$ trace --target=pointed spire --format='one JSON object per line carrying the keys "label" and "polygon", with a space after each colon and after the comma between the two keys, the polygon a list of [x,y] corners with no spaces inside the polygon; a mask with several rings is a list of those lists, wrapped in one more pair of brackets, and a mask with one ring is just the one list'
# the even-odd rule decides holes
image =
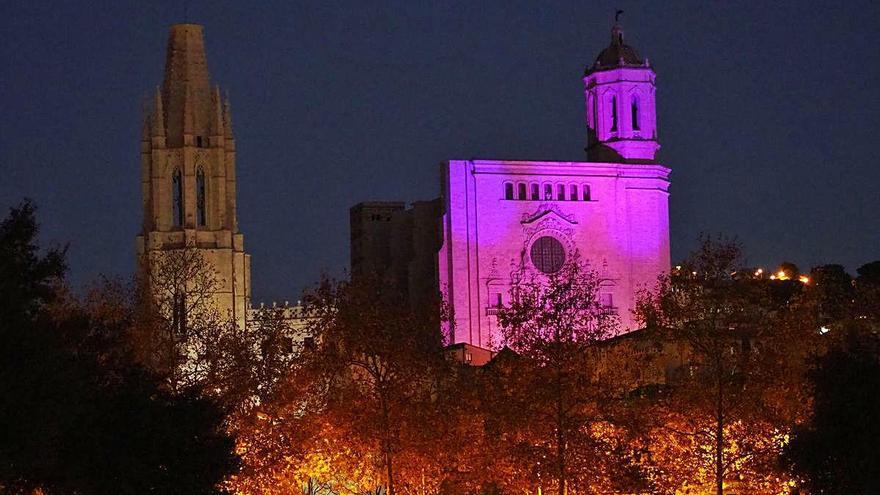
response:
{"label": "pointed spire", "polygon": [[223,105],[219,86],[215,86],[214,92],[212,96],[212,104],[214,112],[212,135],[218,136],[222,136],[225,130],[223,123]]}
{"label": "pointed spire", "polygon": [[233,139],[231,108],[229,98],[227,93],[224,105],[224,132],[227,139]]}
{"label": "pointed spire", "polygon": [[183,145],[184,134],[209,136],[212,118],[211,97],[211,88],[204,46],[203,29],[199,24],[174,24],[171,28],[168,40],[164,78],[162,90],[166,113],[165,123],[169,145],[175,147]]}
{"label": "pointed spire", "polygon": [[154,105],[152,119],[152,135],[157,137],[161,136],[165,137],[164,119],[165,119],[163,107],[163,99],[159,87],[157,87],[154,99]]}
{"label": "pointed spire", "polygon": [[151,137],[151,115],[152,111],[150,107],[150,98],[144,93],[142,100],[142,114],[143,118],[141,138],[142,142],[149,142]]}
{"label": "pointed spire", "polygon": [[183,109],[183,132],[184,136],[190,135],[194,135],[194,123],[193,125],[194,117],[193,101],[192,89],[188,86],[184,88]]}

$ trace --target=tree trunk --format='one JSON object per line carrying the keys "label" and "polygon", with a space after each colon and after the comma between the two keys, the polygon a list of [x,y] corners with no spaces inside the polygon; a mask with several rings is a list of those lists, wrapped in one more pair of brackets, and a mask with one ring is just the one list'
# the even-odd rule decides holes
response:
{"label": "tree trunk", "polygon": [[566,455],[566,437],[564,429],[565,425],[562,392],[561,377],[557,377],[556,404],[557,408],[556,421],[556,433],[557,453],[558,473],[557,480],[558,486],[557,495],[567,495],[567,469],[565,457]]}
{"label": "tree trunk", "polygon": [[723,431],[724,425],[723,394],[723,388],[722,379],[719,375],[717,386],[716,418],[715,433],[715,461],[716,495],[723,495],[723,479],[724,475],[723,458],[723,446],[724,435]]}
{"label": "tree trunk", "polygon": [[394,495],[394,487],[393,462],[391,448],[390,417],[387,402],[384,398],[381,400],[382,414],[383,442],[383,455],[386,466],[387,478],[387,495]]}

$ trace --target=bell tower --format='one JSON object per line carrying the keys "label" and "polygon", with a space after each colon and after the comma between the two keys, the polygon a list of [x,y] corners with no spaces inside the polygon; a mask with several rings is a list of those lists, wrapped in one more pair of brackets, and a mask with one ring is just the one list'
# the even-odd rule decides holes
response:
{"label": "bell tower", "polygon": [[590,162],[634,163],[656,163],[656,154],[660,147],[658,141],[655,102],[655,74],[647,59],[642,59],[634,48],[626,43],[623,28],[618,21],[619,11],[611,31],[611,44],[601,52],[593,64],[587,66],[583,79],[585,89],[586,117],[588,132],[586,152]]}
{"label": "bell tower", "polygon": [[250,302],[250,256],[244,252],[243,235],[239,230],[236,215],[236,152],[228,98],[222,101],[219,87],[211,87],[201,25],[186,23],[172,25],[168,41],[163,84],[155,92],[145,116],[141,141],[142,231],[136,242],[139,261],[149,263],[162,253],[195,249],[215,270],[216,286],[211,298],[222,316],[231,318],[243,327]]}

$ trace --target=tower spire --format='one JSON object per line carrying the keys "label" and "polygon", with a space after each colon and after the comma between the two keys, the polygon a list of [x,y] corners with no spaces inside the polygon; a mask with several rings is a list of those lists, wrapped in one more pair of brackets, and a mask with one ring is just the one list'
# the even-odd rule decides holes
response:
{"label": "tower spire", "polygon": [[219,86],[215,86],[212,98],[213,115],[212,130],[212,136],[224,136],[223,113],[223,103],[221,97]]}
{"label": "tower spire", "polygon": [[218,283],[206,303],[244,328],[250,303],[250,257],[244,250],[244,238],[235,221],[236,185],[234,141],[225,139],[228,125],[224,120],[225,109],[218,87],[211,85],[207,67],[202,25],[185,23],[171,26],[167,47],[164,75],[161,87],[157,87],[149,108],[150,143],[143,141],[141,147],[141,180],[143,216],[143,228],[137,242],[139,258],[147,270],[156,270],[163,256],[178,256],[185,249],[196,249],[217,275]]}
{"label": "tower spire", "polygon": [[233,139],[232,117],[231,112],[231,107],[229,98],[227,93],[224,104],[224,130],[226,139]]}
{"label": "tower spire", "polygon": [[173,25],[170,31],[167,48],[166,61],[162,92],[166,113],[166,129],[170,146],[182,146],[184,141],[184,134],[207,136],[212,118],[211,103],[211,86],[204,46],[203,29],[201,25],[185,23]]}
{"label": "tower spire", "polygon": [[157,137],[164,137],[165,135],[164,119],[163,100],[159,87],[157,85],[154,98],[154,105],[152,117],[152,136]]}

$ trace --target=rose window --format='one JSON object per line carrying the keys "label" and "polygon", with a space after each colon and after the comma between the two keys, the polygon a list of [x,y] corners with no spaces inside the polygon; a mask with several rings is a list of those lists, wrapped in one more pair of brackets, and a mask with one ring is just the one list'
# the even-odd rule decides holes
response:
{"label": "rose window", "polygon": [[546,274],[551,274],[560,270],[565,262],[565,250],[561,242],[556,238],[549,236],[542,236],[535,241],[531,246],[530,255],[532,263],[537,269]]}

